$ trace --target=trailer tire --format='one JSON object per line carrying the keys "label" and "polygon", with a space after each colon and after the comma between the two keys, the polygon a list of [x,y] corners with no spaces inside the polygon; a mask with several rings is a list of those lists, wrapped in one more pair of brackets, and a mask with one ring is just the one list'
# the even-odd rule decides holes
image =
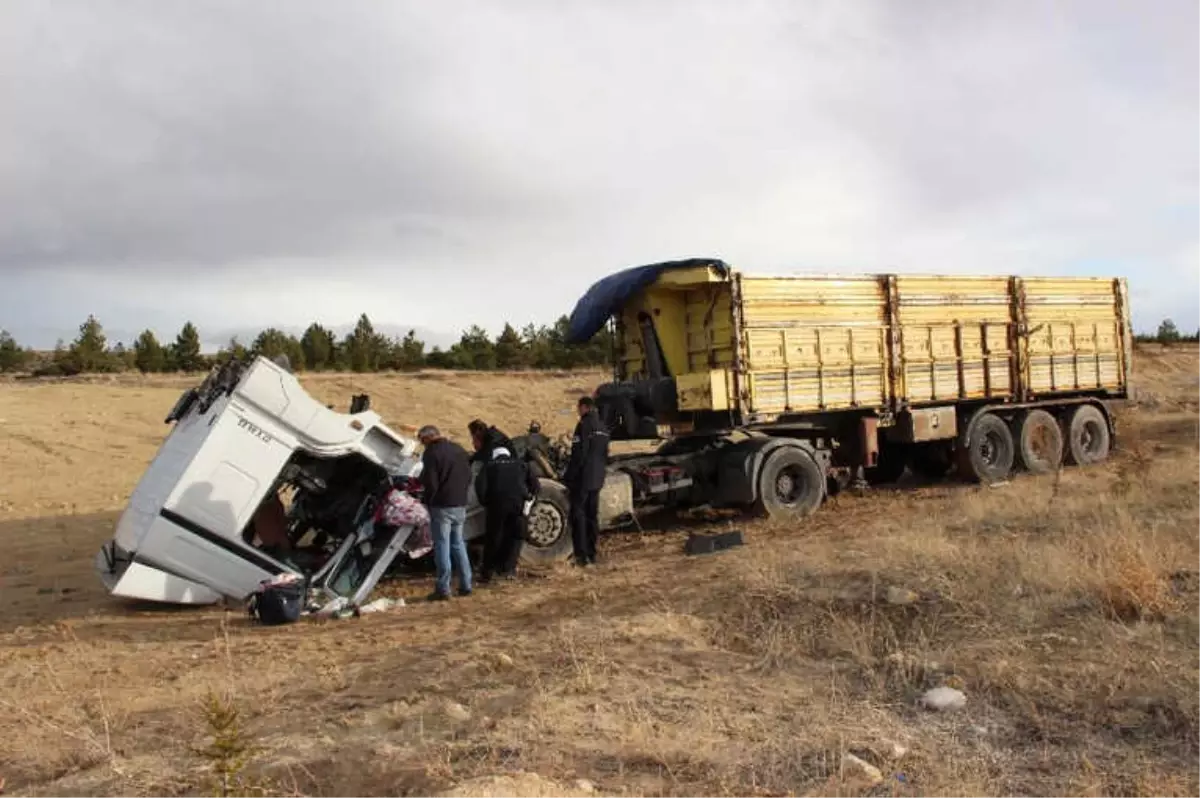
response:
{"label": "trailer tire", "polygon": [[570,520],[570,503],[566,488],[558,482],[547,479],[539,479],[540,491],[528,517],[525,538],[521,543],[520,562],[526,565],[546,565],[568,558],[573,550],[573,544]]}
{"label": "trailer tire", "polygon": [[1040,409],[1034,409],[1022,415],[1018,421],[1016,438],[1018,459],[1022,467],[1031,474],[1045,474],[1055,472],[1062,465],[1064,449],[1063,434],[1058,422],[1048,411]]}
{"label": "trailer tire", "polygon": [[756,514],[775,520],[797,519],[807,516],[819,507],[825,495],[826,478],[816,460],[806,451],[800,448],[789,446],[770,453],[760,471],[757,483],[757,497],[754,508]]}
{"label": "trailer tire", "polygon": [[1107,420],[1102,412],[1095,405],[1084,404],[1076,407],[1069,414],[1066,425],[1066,439],[1065,452],[1067,462],[1072,465],[1085,466],[1101,463],[1107,459],[1111,449],[1111,435]]}
{"label": "trailer tire", "polygon": [[960,453],[960,466],[965,476],[971,481],[990,484],[1007,479],[1015,462],[1015,442],[1009,426],[998,416],[989,411],[978,416],[970,426],[968,444]]}

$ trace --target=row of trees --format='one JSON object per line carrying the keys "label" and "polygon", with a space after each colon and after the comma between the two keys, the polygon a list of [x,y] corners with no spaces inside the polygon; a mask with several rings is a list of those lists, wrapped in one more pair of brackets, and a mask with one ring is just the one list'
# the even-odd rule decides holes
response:
{"label": "row of trees", "polygon": [[[298,338],[273,327],[263,331],[247,346],[234,338],[214,356],[202,355],[199,331],[190,321],[184,325],[173,341],[161,343],[152,330],[144,330],[129,347],[120,342],[110,346],[100,322],[92,315],[80,326],[78,336],[68,346],[60,342],[50,356],[41,358],[21,346],[6,332],[0,329],[0,373],[30,370],[41,375],[66,375],[137,370],[145,373],[202,371],[225,359],[259,353],[268,357],[286,354],[294,369],[311,371],[334,370],[365,372],[429,368],[469,370],[558,369],[604,366],[611,362],[612,340],[607,328],[586,345],[566,344],[567,317],[563,316],[551,326],[527,325],[520,331],[507,324],[494,340],[479,326],[471,326],[450,349],[430,348],[411,331],[400,340],[378,333],[366,314],[361,316],[352,332],[340,339],[330,330],[315,322]],[[1156,333],[1137,335],[1139,341],[1167,344],[1200,341],[1200,332],[1184,336],[1170,319],[1162,321]]]}
{"label": "row of trees", "polygon": [[1168,345],[1175,343],[1192,342],[1190,343],[1200,342],[1200,331],[1190,335],[1181,334],[1176,325],[1171,319],[1165,319],[1159,326],[1155,334],[1151,335],[1143,334],[1136,335],[1135,339],[1140,342],[1157,343]]}
{"label": "row of trees", "polygon": [[294,370],[372,372],[386,370],[410,371],[425,368],[473,370],[518,369],[570,369],[610,364],[613,339],[606,328],[587,344],[572,345],[565,342],[568,322],[566,315],[550,326],[526,325],[520,332],[508,323],[495,339],[479,326],[471,326],[449,349],[428,348],[412,331],[399,340],[377,332],[365,313],[350,333],[340,339],[333,332],[314,321],[299,338],[275,328],[265,329],[247,346],[234,338],[214,356],[203,355],[197,326],[187,321],[173,341],[161,343],[152,330],[144,330],[128,347],[120,342],[110,345],[99,320],[91,315],[79,328],[79,335],[69,344],[59,343],[52,354],[42,357],[18,344],[8,333],[0,330],[0,372],[30,371],[40,375],[67,375],[137,370],[145,373],[201,371],[230,358],[259,354],[269,357],[286,355]]}

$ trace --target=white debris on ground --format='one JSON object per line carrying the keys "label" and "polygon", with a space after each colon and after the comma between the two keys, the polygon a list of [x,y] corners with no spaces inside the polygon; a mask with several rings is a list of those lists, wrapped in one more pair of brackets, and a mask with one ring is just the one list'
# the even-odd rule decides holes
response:
{"label": "white debris on ground", "polygon": [[851,753],[845,753],[842,760],[843,769],[846,776],[852,779],[866,782],[866,786],[874,786],[883,782],[884,776],[878,768],[857,756]]}
{"label": "white debris on ground", "polygon": [[337,597],[310,613],[313,617],[322,618],[345,617],[342,613],[350,613],[349,601],[344,597]]}
{"label": "white debris on ground", "polygon": [[924,707],[936,711],[948,711],[962,709],[966,704],[966,697],[964,693],[951,687],[941,686],[929,690],[921,696],[920,702]]}
{"label": "white debris on ground", "polygon": [[894,585],[887,588],[886,599],[889,604],[900,606],[912,604],[918,601],[920,597],[917,593],[909,589]]}
{"label": "white debris on ground", "polygon": [[382,597],[364,605],[359,608],[359,614],[366,614],[389,611],[396,608],[405,606],[405,601],[401,598],[392,598]]}
{"label": "white debris on ground", "polygon": [[345,597],[338,597],[321,606],[310,610],[307,614],[316,618],[328,618],[339,619],[351,617],[356,615],[371,614],[390,611],[406,605],[403,598],[392,598],[382,597],[374,600],[355,609]]}

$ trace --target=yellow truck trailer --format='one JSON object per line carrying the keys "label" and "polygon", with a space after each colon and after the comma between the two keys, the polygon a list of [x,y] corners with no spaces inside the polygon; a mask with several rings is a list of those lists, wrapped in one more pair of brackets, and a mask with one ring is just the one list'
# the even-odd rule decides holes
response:
{"label": "yellow truck trailer", "polygon": [[570,340],[588,340],[608,323],[615,329],[614,380],[597,388],[595,400],[615,439],[667,439],[654,456],[615,457],[611,467],[630,476],[630,503],[752,505],[770,515],[803,515],[815,509],[827,493],[855,479],[875,483],[895,480],[908,468],[927,476],[943,476],[955,468],[968,479],[989,482],[1005,479],[1015,466],[1037,473],[1105,461],[1113,444],[1112,404],[1126,398],[1131,370],[1132,335],[1126,281],[1122,278],[916,275],[758,276],[740,273],[721,260],[697,259],[637,266],[599,281],[580,299],[570,319]]}

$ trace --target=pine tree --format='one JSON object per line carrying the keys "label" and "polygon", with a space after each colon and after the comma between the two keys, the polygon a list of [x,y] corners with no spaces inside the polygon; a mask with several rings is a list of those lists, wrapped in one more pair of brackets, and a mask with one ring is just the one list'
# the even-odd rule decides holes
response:
{"label": "pine tree", "polygon": [[493,370],[496,366],[496,353],[494,345],[486,331],[477,325],[473,325],[463,333],[459,342],[452,347],[451,353],[458,368],[473,370]]}
{"label": "pine tree", "polygon": [[124,371],[135,367],[135,354],[132,348],[127,348],[124,343],[119,341],[112,349],[111,355],[115,368]]}
{"label": "pine tree", "polygon": [[409,330],[402,340],[389,344],[388,367],[399,371],[417,371],[425,365],[426,358],[425,351],[425,343],[416,337],[415,330]]}
{"label": "pine tree", "polygon": [[300,342],[304,357],[303,362],[306,369],[313,371],[318,371],[333,367],[335,363],[336,340],[332,332],[326,329],[315,321],[306,330],[301,337]]}
{"label": "pine tree", "polygon": [[354,330],[347,337],[343,345],[345,366],[356,372],[369,372],[378,370],[383,354],[383,340],[375,331],[366,313],[360,316]]}
{"label": "pine tree", "polygon": [[1157,332],[1157,339],[1159,343],[1166,344],[1177,343],[1180,339],[1180,334],[1176,325],[1171,319],[1164,319],[1160,325]]}
{"label": "pine tree", "polygon": [[48,369],[48,373],[66,375],[74,375],[79,373],[79,367],[69,348],[68,348],[60,337],[56,342],[51,358],[50,368]]}
{"label": "pine tree", "polygon": [[435,345],[425,358],[425,365],[430,368],[435,369],[451,369],[455,367],[454,359],[450,352],[445,351]]}
{"label": "pine tree", "polygon": [[529,364],[528,351],[521,336],[510,324],[506,323],[501,333],[497,338],[494,346],[496,367],[500,369],[515,369],[526,368]]}
{"label": "pine tree", "polygon": [[554,367],[555,355],[550,344],[548,331],[544,326],[536,327],[532,324],[528,324],[523,330],[522,334],[530,366],[537,369],[546,369]]}
{"label": "pine tree", "polygon": [[158,341],[153,331],[145,329],[136,340],[133,347],[135,368],[144,373],[155,373],[165,370],[167,363],[166,352]]}
{"label": "pine tree", "polygon": [[0,329],[0,373],[14,372],[24,370],[30,361],[30,353],[18,345],[15,339],[5,330]]}
{"label": "pine tree", "polygon": [[101,324],[92,314],[79,328],[79,334],[69,347],[69,357],[75,373],[97,372],[111,370],[107,341]]}
{"label": "pine tree", "polygon": [[182,328],[170,350],[168,358],[170,369],[185,372],[195,372],[204,370],[205,364],[200,352],[200,341],[197,329],[189,320]]}
{"label": "pine tree", "polygon": [[251,347],[251,353],[270,359],[274,359],[281,355],[286,356],[292,369],[297,370],[303,369],[305,365],[305,353],[300,342],[293,337],[275,328],[269,328],[260,333]]}

